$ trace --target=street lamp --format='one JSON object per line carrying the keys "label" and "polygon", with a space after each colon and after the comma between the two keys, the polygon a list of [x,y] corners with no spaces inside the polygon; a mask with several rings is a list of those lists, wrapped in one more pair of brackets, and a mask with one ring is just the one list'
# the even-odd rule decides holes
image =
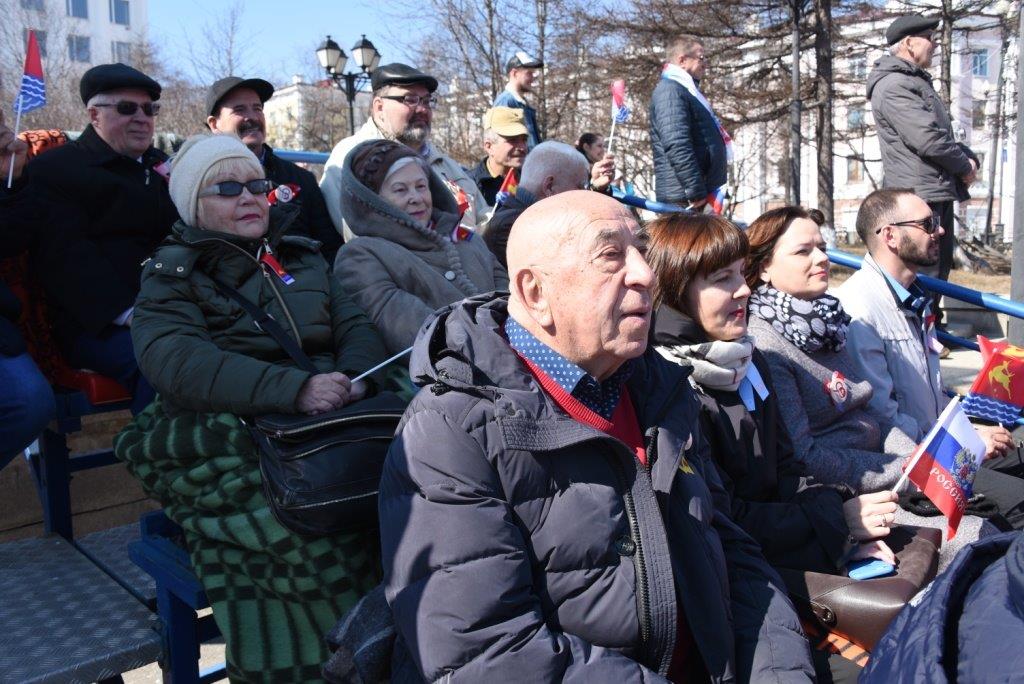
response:
{"label": "street lamp", "polygon": [[363,34],[361,38],[352,48],[352,54],[359,71],[344,73],[348,57],[342,48],[328,35],[325,41],[316,51],[317,59],[334,83],[344,92],[347,99],[349,110],[350,134],[355,134],[354,117],[354,102],[361,85],[370,80],[370,75],[380,62],[380,55],[376,48]]}

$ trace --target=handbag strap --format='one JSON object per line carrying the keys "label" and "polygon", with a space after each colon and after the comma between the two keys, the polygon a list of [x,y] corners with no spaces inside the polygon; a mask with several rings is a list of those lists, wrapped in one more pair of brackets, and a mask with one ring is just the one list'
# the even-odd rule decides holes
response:
{"label": "handbag strap", "polygon": [[300,369],[316,375],[319,371],[297,342],[284,330],[280,324],[263,309],[244,296],[235,289],[225,284],[216,278],[210,277],[218,291],[236,301],[254,320],[259,329],[271,335],[275,340],[297,364]]}

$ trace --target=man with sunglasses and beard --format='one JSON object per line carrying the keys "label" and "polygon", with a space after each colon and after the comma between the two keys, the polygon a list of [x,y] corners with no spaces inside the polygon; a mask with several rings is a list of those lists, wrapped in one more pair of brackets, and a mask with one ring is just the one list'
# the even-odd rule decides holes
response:
{"label": "man with sunglasses and beard", "polygon": [[469,173],[459,164],[433,145],[430,138],[433,111],[437,104],[437,79],[410,66],[398,62],[379,66],[371,75],[372,96],[369,117],[354,135],[344,138],[333,148],[319,184],[335,227],[346,241],[353,237],[342,217],[342,170],[347,154],[361,142],[382,139],[394,140],[414,150],[444,182],[455,198],[462,214],[462,224],[472,229],[480,229],[485,224],[489,207]]}
{"label": "man with sunglasses and beard", "polygon": [[33,270],[43,285],[58,347],[70,366],[92,370],[115,379],[132,393],[132,411],[138,413],[151,401],[154,392],[138,371],[130,336],[134,302],[139,289],[141,266],[179,217],[167,191],[167,156],[152,145],[162,86],[155,80],[131,67],[118,63],[94,66],[80,80],[80,94],[90,121],[76,140],[41,154],[27,165],[24,191],[38,210],[31,256]]}
{"label": "man with sunglasses and beard", "polygon": [[266,80],[255,78],[243,79],[236,76],[229,76],[214,82],[206,95],[207,125],[212,132],[236,134],[261,162],[267,177],[277,186],[273,198],[275,203],[293,203],[299,207],[299,212],[288,233],[307,236],[321,242],[321,252],[329,264],[333,264],[335,254],[342,243],[341,237],[335,230],[315,176],[311,172],[277,156],[266,142],[266,124],[263,107],[274,93],[274,86]]}
{"label": "man with sunglasses and beard", "polygon": [[[938,263],[944,228],[928,203],[908,188],[887,188],[874,191],[863,201],[856,219],[857,233],[868,249],[861,269],[834,291],[851,319],[845,343],[862,378],[869,381],[874,391],[870,402],[873,408],[918,443],[928,434],[949,399],[944,392],[939,361],[942,346],[937,339],[932,299],[917,280],[918,272]],[[974,490],[999,504],[1000,513],[1017,527],[1024,523],[1024,483],[1012,436],[1003,426],[975,424],[975,428],[986,444],[988,461],[976,478]]]}

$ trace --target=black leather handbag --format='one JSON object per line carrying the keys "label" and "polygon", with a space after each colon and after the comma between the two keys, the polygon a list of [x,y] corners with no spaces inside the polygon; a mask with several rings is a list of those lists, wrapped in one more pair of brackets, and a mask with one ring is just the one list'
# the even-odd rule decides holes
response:
{"label": "black leather handbag", "polygon": [[[383,392],[337,410],[313,416],[297,414],[269,414],[243,419],[258,447],[260,467],[266,499],[276,519],[289,530],[306,536],[324,536],[377,526],[377,495],[384,461],[406,403],[394,392]],[[251,315],[259,328],[272,336],[302,369],[314,374],[319,372],[302,349],[269,314],[232,288],[214,280],[217,289],[237,302]]]}

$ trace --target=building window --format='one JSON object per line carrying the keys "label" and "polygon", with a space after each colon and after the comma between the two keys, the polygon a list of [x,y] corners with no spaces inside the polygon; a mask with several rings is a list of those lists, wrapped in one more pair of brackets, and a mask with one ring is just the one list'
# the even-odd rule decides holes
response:
{"label": "building window", "polygon": [[849,65],[851,78],[858,80],[861,80],[865,78],[867,74],[867,57],[864,55],[858,55],[850,58]]}
{"label": "building window", "polygon": [[862,160],[855,158],[847,158],[847,182],[861,182],[864,180],[865,172],[864,164]]}
{"label": "building window", "polygon": [[126,26],[130,26],[130,13],[128,0],[110,0],[110,21],[113,23]]}
{"label": "building window", "polygon": [[90,40],[89,36],[69,35],[67,39],[68,43],[68,51],[69,57],[72,61],[81,62],[91,62]]}
{"label": "building window", "polygon": [[[37,41],[41,57],[47,57],[47,32],[36,30],[34,31]],[[23,29],[23,42],[27,47],[28,41],[28,29]]]}
{"label": "building window", "polygon": [[986,154],[983,152],[979,152],[975,154],[978,158],[978,162],[977,177],[980,182],[985,182],[986,176],[984,172]]}
{"label": "building window", "polygon": [[987,78],[989,69],[988,51],[984,49],[980,49],[971,51],[971,67],[972,75]]}
{"label": "building window", "polygon": [[67,15],[70,17],[88,19],[88,0],[67,0]]}
{"label": "building window", "polygon": [[44,9],[44,0],[20,0],[20,6],[25,9],[41,11],[45,10]]}
{"label": "building window", "polygon": [[866,114],[864,106],[849,106],[847,113],[847,125],[849,129],[860,129],[866,127]]}
{"label": "building window", "polygon": [[111,46],[111,50],[113,61],[126,64],[130,64],[132,59],[133,46],[130,42],[112,41]]}
{"label": "building window", "polygon": [[972,128],[976,130],[984,129],[986,124],[986,100],[982,99],[973,100],[972,115]]}

